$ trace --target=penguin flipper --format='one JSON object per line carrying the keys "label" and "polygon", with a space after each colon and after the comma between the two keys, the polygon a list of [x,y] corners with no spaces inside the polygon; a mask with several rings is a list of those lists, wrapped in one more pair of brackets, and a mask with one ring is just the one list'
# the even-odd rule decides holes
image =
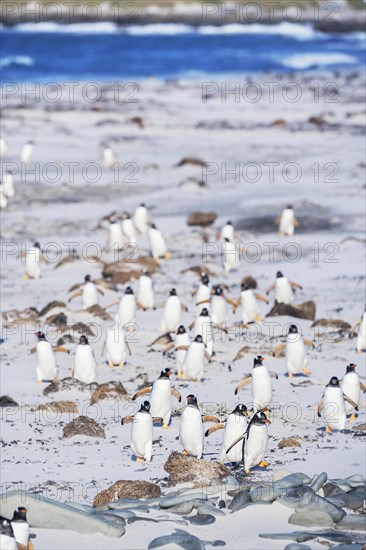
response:
{"label": "penguin flipper", "polygon": [[[174,342],[170,342],[164,349],[163,351],[163,355],[164,355],[170,351],[170,350],[174,348]],[[177,347],[175,351],[182,349],[184,347]]]}
{"label": "penguin flipper", "polygon": [[273,284],[267,289],[266,293],[267,295],[272,291],[275,289],[275,284]]}
{"label": "penguin flipper", "polygon": [[[234,446],[238,444],[240,441],[244,440],[245,440],[246,435],[246,431],[245,433],[235,440],[225,452],[228,454]],[[244,446],[244,441],[243,442],[243,448]]]}
{"label": "penguin flipper", "polygon": [[360,388],[363,393],[365,393],[366,391],[366,387],[361,381],[360,384]]}
{"label": "penguin flipper", "polygon": [[299,222],[295,216],[293,219],[293,223],[295,227],[298,227],[299,226]]}
{"label": "penguin flipper", "polygon": [[71,351],[66,348],[62,346],[57,346],[53,348],[53,351],[56,352],[64,352],[69,354],[70,352]]}
{"label": "penguin flipper", "polygon": [[256,299],[263,302],[267,304],[269,304],[269,300],[264,296],[260,294],[255,294]]}
{"label": "penguin flipper", "polygon": [[343,393],[343,397],[344,401],[348,402],[356,411],[358,410],[358,406],[353,400]]}
{"label": "penguin flipper", "polygon": [[82,293],[81,290],[79,290],[75,292],[69,297],[68,302],[70,302],[75,298],[79,296],[81,296]]}
{"label": "penguin flipper", "polygon": [[279,225],[280,223],[281,218],[281,214],[277,215],[275,219],[274,224]]}
{"label": "penguin flipper", "polygon": [[132,423],[134,419],[134,417],[130,415],[127,416],[121,419],[121,424],[124,425],[130,423]]}
{"label": "penguin flipper", "polygon": [[285,343],[280,343],[275,349],[273,353],[273,356],[276,357],[282,352],[286,345]]}
{"label": "penguin flipper", "polygon": [[152,391],[152,386],[150,385],[143,388],[137,392],[136,393],[132,398],[132,400],[134,400],[142,395],[149,393]]}
{"label": "penguin flipper", "polygon": [[236,389],[235,390],[235,395],[248,384],[251,382],[251,378],[252,376],[251,374],[247,374],[240,382]]}
{"label": "penguin flipper", "polygon": [[220,422],[214,426],[206,430],[206,431],[204,435],[206,436],[204,437],[208,437],[211,433],[215,433],[214,432],[225,428],[225,424]]}
{"label": "penguin flipper", "polygon": [[228,334],[228,329],[225,327],[221,325],[215,323],[211,323],[212,327],[216,328],[227,334]]}
{"label": "penguin flipper", "polygon": [[179,392],[176,388],[172,387],[171,390],[171,394],[179,401],[177,402],[181,402],[181,396]]}
{"label": "penguin flipper", "polygon": [[278,377],[277,373],[273,372],[275,371],[269,371],[269,373],[271,377],[276,379],[277,381]]}
{"label": "penguin flipper", "polygon": [[104,296],[104,292],[99,288],[97,286],[97,291],[100,295]]}
{"label": "penguin flipper", "polygon": [[323,396],[319,403],[317,409],[317,414],[319,418],[321,417],[321,413],[323,409],[324,404],[323,401]]}
{"label": "penguin flipper", "polygon": [[166,333],[161,335],[156,338],[152,343],[147,346],[150,347],[151,347],[156,344],[168,344],[172,342],[172,339],[169,332]]}
{"label": "penguin flipper", "polygon": [[308,346],[308,347],[312,347],[314,348],[315,346],[313,341],[309,339],[304,339],[304,344]]}
{"label": "penguin flipper", "polygon": [[220,423],[220,421],[216,416],[210,415],[202,415],[202,420],[203,422],[207,422]]}
{"label": "penguin flipper", "polygon": [[290,281],[291,286],[296,289],[303,289],[303,287],[299,284],[293,281]]}

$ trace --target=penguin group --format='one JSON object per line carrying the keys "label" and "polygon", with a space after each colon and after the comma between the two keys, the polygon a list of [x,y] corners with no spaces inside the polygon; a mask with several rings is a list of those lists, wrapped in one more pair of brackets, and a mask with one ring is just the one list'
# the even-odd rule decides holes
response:
{"label": "penguin group", "polygon": [[0,517],[0,546],[1,550],[33,550],[33,545],[31,541],[30,528],[27,519],[27,509],[21,505],[16,511],[15,509],[12,518],[7,519],[4,517]]}

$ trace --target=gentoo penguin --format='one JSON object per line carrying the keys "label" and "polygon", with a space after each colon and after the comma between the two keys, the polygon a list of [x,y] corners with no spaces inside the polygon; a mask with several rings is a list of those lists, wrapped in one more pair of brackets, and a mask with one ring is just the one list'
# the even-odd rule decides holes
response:
{"label": "gentoo penguin", "polygon": [[133,220],[134,223],[137,230],[140,234],[145,234],[147,230],[148,226],[148,211],[144,203],[141,203],[136,209],[134,213]]}
{"label": "gentoo penguin", "polygon": [[112,217],[108,220],[110,221],[109,228],[108,245],[107,247],[109,250],[118,251],[123,249],[126,243],[126,239],[123,233],[121,224],[117,218]]}
{"label": "gentoo penguin", "polygon": [[39,242],[35,242],[34,245],[27,250],[25,256],[26,271],[23,277],[26,280],[31,278],[35,279],[39,279],[41,275],[41,261],[46,262],[46,260],[42,255]]}
{"label": "gentoo penguin", "polygon": [[226,239],[231,242],[235,241],[234,240],[234,229],[233,225],[231,221],[227,221],[225,225],[223,226],[221,230],[220,238],[223,242]]}
{"label": "gentoo penguin", "polygon": [[314,346],[313,342],[307,339],[303,339],[299,333],[296,325],[291,324],[288,331],[286,343],[281,344],[274,350],[274,356],[278,356],[283,349],[286,348],[286,364],[288,372],[288,376],[291,377],[302,372],[306,375],[311,374],[307,367],[308,363],[308,359],[305,347],[305,345],[312,347]]}
{"label": "gentoo penguin", "polygon": [[292,205],[288,205],[282,212],[281,215],[276,218],[276,223],[279,224],[279,235],[284,236],[286,235],[290,237],[294,235],[294,230],[298,225],[298,220],[296,219]]}
{"label": "gentoo penguin", "polygon": [[222,251],[224,266],[224,271],[227,275],[233,268],[235,270],[239,268],[240,260],[240,254],[241,250],[239,244],[233,241],[231,241],[227,238],[225,238],[222,247]]}
{"label": "gentoo penguin", "polygon": [[36,365],[37,379],[38,383],[42,383],[42,381],[50,381],[54,382],[57,380],[58,372],[54,350],[50,342],[47,341],[45,335],[41,332],[36,332],[37,341],[36,346],[36,353],[37,367]]}
{"label": "gentoo penguin", "polygon": [[113,165],[115,162],[115,158],[114,153],[110,146],[106,145],[103,149],[102,154],[103,161],[103,165],[105,169],[110,169]]}
{"label": "gentoo penguin", "polygon": [[[119,323],[125,330],[129,330],[135,320],[136,308],[137,307],[136,300],[133,290],[129,285],[125,291],[118,303],[118,308],[117,312],[115,316],[115,321]],[[115,302],[109,305],[115,305]]]}
{"label": "gentoo penguin", "polygon": [[22,146],[20,157],[21,163],[27,164],[30,162],[33,150],[33,141],[28,141]]}
{"label": "gentoo penguin", "polygon": [[146,270],[138,279],[137,298],[137,304],[140,308],[144,310],[155,309],[155,299],[154,295],[153,282]]}
{"label": "gentoo penguin", "polygon": [[234,410],[228,416],[224,423],[220,422],[205,432],[206,437],[217,430],[224,429],[223,439],[219,457],[220,463],[230,462],[234,463],[242,461],[242,445],[239,441],[228,453],[226,452],[230,445],[246,432],[248,421],[247,422],[248,415],[246,406],[242,404],[238,404]]}
{"label": "gentoo penguin", "polygon": [[1,521],[0,530],[0,546],[1,550],[18,550],[18,546],[16,540],[14,536],[13,529],[9,521],[5,519]]}
{"label": "gentoo penguin", "polygon": [[175,354],[177,373],[178,378],[182,378],[183,374],[183,367],[184,363],[191,341],[190,337],[183,325],[180,325],[177,330],[174,343]]}
{"label": "gentoo penguin", "polygon": [[123,327],[117,322],[116,322],[108,328],[105,343],[106,355],[109,367],[111,368],[115,366],[123,367],[126,359],[127,349],[131,354],[130,350]]}
{"label": "gentoo penguin", "polygon": [[221,286],[218,285],[213,288],[213,294],[211,298],[211,318],[213,323],[220,325],[226,321],[227,317],[227,301],[228,301],[224,295],[224,292]]}
{"label": "gentoo penguin", "polygon": [[[91,275],[86,275],[84,279],[84,283],[82,286],[82,288],[75,292],[69,297],[68,302],[71,302],[74,298],[78,296],[82,296],[82,306],[84,310],[89,308],[99,303],[98,293],[104,296],[104,292],[99,288],[97,286],[91,279]],[[72,287],[71,291],[76,287]]]}
{"label": "gentoo penguin", "polygon": [[300,285],[294,282],[291,282],[283,275],[281,271],[278,271],[276,277],[276,281],[267,291],[267,295],[273,290],[275,289],[275,299],[277,303],[292,304],[294,299],[294,295],[293,288],[303,289]]}
{"label": "gentoo penguin", "polygon": [[179,432],[180,441],[183,447],[183,451],[185,454],[192,455],[198,459],[202,458],[203,448],[204,426],[202,416],[198,406],[196,397],[191,394],[187,396],[187,405],[183,411],[180,424],[180,434]]}
{"label": "gentoo penguin", "polygon": [[193,329],[194,336],[201,335],[203,341],[206,346],[208,354],[211,356],[213,355],[213,339],[214,327],[207,308],[204,307],[201,312],[199,316],[196,318]]}
{"label": "gentoo penguin", "polygon": [[1,209],[5,209],[7,207],[8,203],[7,196],[6,196],[4,191],[4,187],[2,183],[0,183],[0,207]]}
{"label": "gentoo penguin", "polygon": [[[366,392],[366,388],[364,384],[360,382],[358,375],[355,371],[356,365],[352,363],[346,367],[346,373],[343,378],[341,382],[341,389],[344,395],[351,399],[358,406],[360,402],[361,390],[364,394]],[[353,407],[346,401],[346,412],[351,415],[349,420],[355,420],[356,416]]]}
{"label": "gentoo penguin", "polygon": [[333,430],[337,430],[341,431],[344,429],[346,420],[346,409],[345,400],[357,411],[359,406],[351,399],[344,394],[340,386],[339,378],[335,377],[332,377],[326,387],[321,400],[318,405],[317,412],[319,419],[323,413],[323,417],[326,427],[326,432],[329,433]]}
{"label": "gentoo penguin", "polygon": [[163,333],[171,332],[175,332],[180,323],[182,310],[182,305],[175,288],[170,290],[170,294],[165,304],[162,322],[161,329]]}
{"label": "gentoo penguin", "polygon": [[27,550],[34,547],[32,546],[29,539],[30,530],[26,515],[27,509],[23,507],[18,507],[18,510],[14,511],[13,517],[11,520],[11,524],[16,542],[23,548]]}
{"label": "gentoo penguin", "polygon": [[144,401],[139,410],[133,417],[129,416],[126,417],[121,420],[122,425],[132,422],[131,439],[131,449],[136,458],[137,463],[146,461],[147,463],[151,461],[153,432],[153,419],[150,413],[150,404],[148,401]]}
{"label": "gentoo penguin", "polygon": [[269,462],[263,461],[268,445],[268,433],[267,424],[271,423],[267,418],[263,411],[259,411],[254,414],[251,420],[244,435],[240,436],[226,451],[227,455],[232,450],[239,441],[243,440],[242,449],[242,458],[245,470],[248,475],[250,473],[250,469],[258,465],[261,467],[265,467],[269,465]]}
{"label": "gentoo penguin", "polygon": [[4,195],[8,198],[13,198],[15,193],[14,186],[13,174],[9,169],[4,175],[2,181],[2,188]]}
{"label": "gentoo penguin", "polygon": [[133,396],[133,400],[141,396],[151,392],[150,401],[150,406],[151,416],[163,419],[163,429],[168,429],[171,417],[172,401],[171,397],[173,394],[180,403],[181,401],[181,397],[178,391],[170,385],[171,383],[169,378],[172,373],[170,369],[167,368],[161,372],[159,378],[151,385],[149,385],[139,391]]}
{"label": "gentoo penguin", "polygon": [[155,224],[151,224],[149,231],[149,237],[151,252],[153,257],[155,261],[158,261],[160,258],[169,259],[170,256],[168,250],[165,239],[161,231],[157,228]]}
{"label": "gentoo penguin", "polygon": [[180,377],[191,380],[197,381],[201,381],[203,375],[205,360],[207,354],[203,340],[202,335],[197,335],[192,343],[191,342],[186,353],[182,369],[182,374]]}
{"label": "gentoo penguin", "polygon": [[251,381],[252,383],[252,393],[253,407],[255,411],[266,408],[269,409],[272,398],[272,382],[271,377],[278,379],[278,375],[272,371],[268,371],[266,367],[263,365],[264,359],[263,357],[259,355],[254,360],[252,373],[246,375],[235,390],[235,395],[247,384]]}
{"label": "gentoo penguin", "polygon": [[358,353],[361,353],[366,351],[366,310],[361,317],[361,319],[355,323],[355,325],[351,328],[350,333],[351,337],[356,329],[357,328],[358,328],[357,339],[357,343],[356,348]]}
{"label": "gentoo penguin", "polygon": [[134,223],[130,217],[126,215],[122,221],[122,230],[125,237],[127,243],[136,243],[136,235]]}
{"label": "gentoo penguin", "polygon": [[255,294],[247,283],[243,283],[241,286],[240,300],[238,304],[240,303],[241,307],[242,321],[244,325],[251,323],[260,323],[261,321],[257,300],[260,300],[268,304],[268,300],[260,294]]}
{"label": "gentoo penguin", "polygon": [[95,358],[94,353],[90,345],[86,336],[82,335],[76,348],[74,360],[74,363],[72,376],[77,379],[86,384],[90,384],[94,382],[96,377],[97,371],[97,367]]}
{"label": "gentoo penguin", "polygon": [[202,307],[205,307],[210,312],[211,294],[212,289],[208,275],[202,271],[201,276],[201,281],[195,296],[196,301],[195,306],[196,314],[199,315],[202,310]]}

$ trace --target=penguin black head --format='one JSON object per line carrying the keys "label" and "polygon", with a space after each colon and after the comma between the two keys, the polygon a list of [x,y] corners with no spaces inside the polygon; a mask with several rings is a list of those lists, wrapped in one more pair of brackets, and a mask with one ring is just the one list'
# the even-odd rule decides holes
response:
{"label": "penguin black head", "polygon": [[141,405],[139,412],[149,413],[150,411],[150,402],[148,401],[144,401]]}
{"label": "penguin black head", "polygon": [[12,521],[25,522],[27,522],[26,513],[27,515],[27,509],[24,507],[18,507],[18,509],[14,511]]}
{"label": "penguin black head", "polygon": [[45,334],[39,331],[35,333],[36,336],[38,341],[45,341],[46,339]]}
{"label": "penguin black head", "polygon": [[214,295],[218,296],[222,296],[223,294],[223,290],[221,286],[217,285],[214,289]]}
{"label": "penguin black head", "polygon": [[34,143],[34,141],[33,140],[29,140],[28,142],[27,140],[27,144],[29,144],[33,145]]}
{"label": "penguin black head", "polygon": [[145,203],[140,203],[140,207],[146,208],[146,207]]}
{"label": "penguin black head", "polygon": [[200,316],[208,317],[209,316],[209,312],[208,312],[207,308],[203,308],[200,314]]}
{"label": "penguin black head", "polygon": [[238,404],[234,410],[232,414],[235,414],[239,416],[244,416],[248,417],[247,407],[243,404]]}
{"label": "penguin black head", "polygon": [[346,373],[356,372],[355,371],[356,365],[352,363],[350,364],[346,367]]}
{"label": "penguin black head", "polygon": [[186,332],[186,330],[184,326],[182,325],[180,325],[177,330],[177,334],[185,334]]}
{"label": "penguin black head", "polygon": [[201,275],[201,283],[205,285],[208,285],[209,283],[209,279],[208,275],[204,272],[202,272]]}
{"label": "penguin black head", "polygon": [[132,295],[134,294],[133,289],[129,286],[128,286],[125,291],[125,294]]}
{"label": "penguin black head", "polygon": [[251,423],[258,425],[271,424],[271,422],[267,419],[266,414],[262,411],[258,411],[253,417],[251,421]]}
{"label": "penguin black head", "polygon": [[254,360],[254,365],[252,366],[256,367],[261,366],[263,364],[264,360],[264,358],[262,356],[258,355]]}
{"label": "penguin black head", "polygon": [[79,343],[81,345],[88,345],[88,342],[89,344],[87,337],[85,335],[81,335],[83,336],[80,336]]}
{"label": "penguin black head", "polygon": [[151,229],[157,229],[156,224],[155,223],[151,223],[150,225]]}
{"label": "penguin black head", "polygon": [[34,248],[40,249],[40,244],[37,240],[34,244]]}
{"label": "penguin black head", "polygon": [[6,520],[3,520],[0,527],[0,534],[4,536],[5,537],[14,538],[15,541],[13,530],[13,529],[10,522]]}
{"label": "penguin black head", "polygon": [[283,277],[283,273],[281,271],[277,271],[276,277],[278,278],[282,278]]}
{"label": "penguin black head", "polygon": [[186,399],[187,399],[187,405],[191,405],[197,407],[198,407],[197,399],[194,395],[190,394],[191,395],[188,395]]}
{"label": "penguin black head", "polygon": [[246,291],[250,289],[250,285],[249,287],[248,283],[242,283],[241,286],[241,291]]}
{"label": "penguin black head", "polygon": [[197,335],[194,340],[194,342],[203,343],[203,339],[201,335]]}
{"label": "penguin black head", "polygon": [[232,226],[232,222],[230,220],[226,222],[226,225]]}
{"label": "penguin black head", "polygon": [[291,209],[292,211],[293,207],[291,204],[286,206],[287,209]]}
{"label": "penguin black head", "polygon": [[339,385],[339,379],[335,376],[331,378],[329,382],[328,387],[339,387],[340,383]]}
{"label": "penguin black head", "polygon": [[289,329],[288,333],[291,334],[296,334],[298,333],[298,329],[296,325],[295,324],[291,324],[289,328]]}
{"label": "penguin black head", "polygon": [[91,281],[91,277],[90,275],[86,275],[84,278],[85,283],[86,282],[90,282]]}
{"label": "penguin black head", "polygon": [[175,288],[172,288],[170,291],[170,296],[177,296],[177,292]]}
{"label": "penguin black head", "polygon": [[109,220],[110,224],[112,225],[117,223],[118,221],[116,217],[111,217]]}
{"label": "penguin black head", "polygon": [[160,379],[169,379],[170,375],[172,375],[172,370],[171,372],[170,368],[166,368],[166,369],[161,371],[159,378]]}

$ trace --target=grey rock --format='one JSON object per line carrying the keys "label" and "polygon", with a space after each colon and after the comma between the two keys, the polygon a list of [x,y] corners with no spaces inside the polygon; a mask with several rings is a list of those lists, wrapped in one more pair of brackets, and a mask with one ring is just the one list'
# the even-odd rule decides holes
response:
{"label": "grey rock", "polygon": [[251,502],[272,502],[280,496],[284,489],[276,487],[273,483],[269,485],[264,485],[260,487],[255,488],[250,491],[249,495]]}
{"label": "grey rock", "polygon": [[342,509],[330,501],[315,494],[311,488],[304,486],[288,490],[286,496],[278,499],[280,503],[291,508],[295,508],[295,512],[302,511],[306,512],[309,511],[323,511],[328,513],[336,524],[340,520],[347,514]]}
{"label": "grey rock", "polygon": [[283,495],[276,500],[283,505],[295,509],[303,500],[307,494],[311,495],[315,494],[313,490],[307,486],[302,486],[295,488],[291,488],[287,490],[285,495]]}
{"label": "grey rock", "polygon": [[10,519],[13,515],[13,511],[18,507],[20,503],[27,508],[27,518],[30,526],[34,528],[57,529],[61,529],[74,530],[78,532],[87,534],[100,533],[112,537],[120,537],[126,532],[122,525],[116,525],[110,521],[94,514],[79,510],[72,506],[49,499],[38,494],[22,491],[13,491],[0,495],[0,515]]}
{"label": "grey rock", "polygon": [[209,525],[213,523],[215,523],[216,519],[213,515],[209,514],[200,514],[202,515],[198,515],[186,518],[192,525]]}
{"label": "grey rock", "polygon": [[148,550],[152,550],[173,543],[179,546],[185,550],[205,550],[205,546],[201,540],[185,531],[178,528],[174,534],[158,537],[150,542],[148,546]]}
{"label": "grey rock", "polygon": [[326,483],[328,477],[326,472],[324,472],[319,475],[314,477],[310,485],[310,488],[314,490],[314,492],[318,492],[322,486]]}
{"label": "grey rock", "polygon": [[311,550],[311,547],[307,545],[295,543],[291,543],[285,546],[284,550]]}
{"label": "grey rock", "polygon": [[225,516],[226,514],[221,510],[212,505],[208,504],[204,504],[198,507],[197,508],[197,514],[199,515],[203,515],[208,514],[216,516]]}
{"label": "grey rock", "polygon": [[352,543],[352,538],[346,534],[329,531],[328,532],[324,531],[314,531],[310,532],[306,531],[295,531],[290,533],[273,533],[259,534],[259,537],[267,539],[278,540],[293,540],[300,543],[309,541],[319,537],[320,538],[324,538],[331,541],[348,544]]}
{"label": "grey rock", "polygon": [[346,493],[346,492],[337,485],[335,483],[327,482],[323,487],[324,497],[327,498],[337,495],[342,495]]}
{"label": "grey rock", "polygon": [[349,514],[340,521],[335,527],[338,529],[349,531],[366,531],[366,516],[363,515]]}
{"label": "grey rock", "polygon": [[331,517],[328,513],[320,511],[308,511],[304,512],[297,512],[291,515],[288,521],[291,524],[298,525],[304,527],[320,527],[324,528],[333,526],[333,521]]}
{"label": "grey rock", "polygon": [[360,490],[359,487],[348,492],[343,492],[343,494],[336,494],[332,497],[328,497],[328,500],[334,504],[341,507],[345,507],[354,510],[359,510],[364,508],[366,499],[366,491]]}
{"label": "grey rock", "polygon": [[173,513],[178,514],[186,515],[191,513],[194,507],[194,501],[189,501],[187,502],[183,502],[179,504],[169,507],[169,512]]}
{"label": "grey rock", "polygon": [[[126,520],[131,518],[136,517],[136,513],[131,510],[127,509],[119,510],[112,510],[107,508],[108,512],[108,514],[117,516],[122,518]],[[98,512],[97,512],[98,514],[100,513]]]}
{"label": "grey rock", "polygon": [[207,496],[206,496],[201,492],[194,493],[186,494],[171,496],[167,496],[160,499],[159,504],[160,508],[170,508],[171,506],[175,506],[182,503],[192,501],[197,499],[202,500],[207,500]]}
{"label": "grey rock", "polygon": [[251,502],[249,494],[249,490],[242,490],[235,494],[235,495],[230,503],[228,508],[233,512],[235,512],[241,509],[250,502]]}

